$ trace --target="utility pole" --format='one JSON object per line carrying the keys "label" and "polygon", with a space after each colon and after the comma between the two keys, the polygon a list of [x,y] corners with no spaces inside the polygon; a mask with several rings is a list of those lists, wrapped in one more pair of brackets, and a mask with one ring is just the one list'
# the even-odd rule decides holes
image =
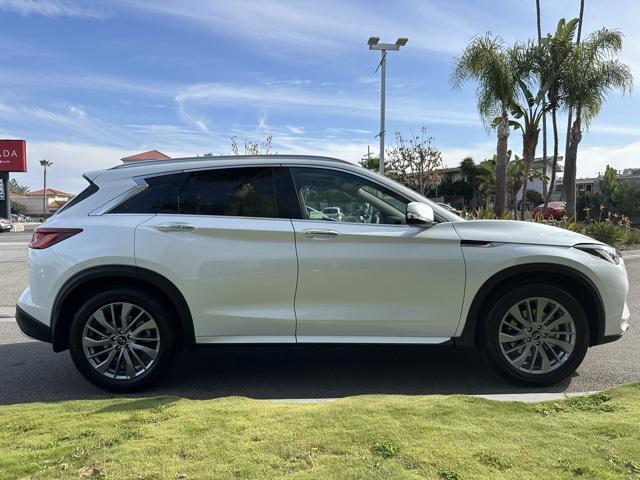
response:
{"label": "utility pole", "polygon": [[381,74],[381,99],[380,103],[381,107],[380,116],[380,130],[379,135],[380,139],[379,164],[379,173],[384,175],[384,159],[385,137],[385,101],[386,79],[386,59],[387,51],[397,51],[408,42],[408,38],[398,38],[394,44],[389,44],[379,43],[379,37],[370,37],[367,43],[370,50],[381,50],[381,60],[376,71],[380,68]]}

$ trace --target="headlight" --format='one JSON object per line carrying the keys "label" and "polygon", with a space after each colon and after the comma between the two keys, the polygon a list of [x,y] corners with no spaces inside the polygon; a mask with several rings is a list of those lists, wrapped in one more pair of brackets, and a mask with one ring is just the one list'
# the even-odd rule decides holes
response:
{"label": "headlight", "polygon": [[620,263],[620,253],[616,249],[612,247],[607,245],[597,244],[579,244],[574,246],[574,247],[599,258],[610,262],[617,265]]}

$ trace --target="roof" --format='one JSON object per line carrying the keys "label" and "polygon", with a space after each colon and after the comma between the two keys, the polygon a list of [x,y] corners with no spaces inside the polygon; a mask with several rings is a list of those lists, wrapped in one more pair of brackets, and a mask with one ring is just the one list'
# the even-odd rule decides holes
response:
{"label": "roof", "polygon": [[[47,188],[47,193],[45,193],[49,196],[65,196],[69,197],[73,196],[72,194],[57,190],[51,188]],[[43,196],[44,194],[44,189],[34,191],[25,193],[25,196]]]}
{"label": "roof", "polygon": [[129,162],[133,162],[155,160],[164,160],[172,158],[157,150],[149,150],[151,151],[144,152],[125,157],[120,160],[126,163]]}
{"label": "roof", "polygon": [[[231,165],[257,161],[276,162],[284,160],[321,161],[326,161],[344,163],[352,163],[347,161],[331,157],[308,155],[280,154],[270,154],[266,155],[232,155],[210,156],[191,157],[179,158],[170,158],[162,162],[163,167],[171,165],[181,166],[192,163],[196,166],[199,163],[206,163],[214,165],[217,163],[224,165]],[[117,169],[130,168],[142,166],[152,166],[157,165],[157,161],[138,161],[127,163],[110,168]]]}

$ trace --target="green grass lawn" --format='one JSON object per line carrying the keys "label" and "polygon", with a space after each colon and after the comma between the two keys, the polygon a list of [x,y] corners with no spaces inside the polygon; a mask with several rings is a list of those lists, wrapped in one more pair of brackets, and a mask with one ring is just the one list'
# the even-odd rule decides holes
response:
{"label": "green grass lawn", "polygon": [[464,396],[364,396],[317,404],[286,404],[237,398],[200,401],[164,397],[0,406],[0,478],[106,478],[193,479],[197,478],[388,479],[404,478],[453,479],[640,479],[640,384],[632,384],[602,393],[555,403],[526,404],[493,402]]}

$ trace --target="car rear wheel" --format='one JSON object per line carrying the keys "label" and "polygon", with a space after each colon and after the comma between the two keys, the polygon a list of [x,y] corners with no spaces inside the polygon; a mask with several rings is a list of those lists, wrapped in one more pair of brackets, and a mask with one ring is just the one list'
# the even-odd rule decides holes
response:
{"label": "car rear wheel", "polygon": [[485,321],[484,338],[486,355],[493,366],[505,376],[520,383],[542,386],[556,383],[568,377],[578,368],[586,353],[589,343],[589,325],[583,309],[569,293],[553,285],[531,284],[517,287],[506,292],[495,300],[495,304],[489,311]]}
{"label": "car rear wheel", "polygon": [[117,288],[100,293],[89,299],[78,311],[73,321],[70,332],[70,350],[73,361],[80,372],[91,382],[104,389],[122,392],[130,392],[148,387],[164,374],[170,365],[176,349],[176,336],[168,314],[170,310],[162,303],[154,299],[153,292],[139,291]]}

